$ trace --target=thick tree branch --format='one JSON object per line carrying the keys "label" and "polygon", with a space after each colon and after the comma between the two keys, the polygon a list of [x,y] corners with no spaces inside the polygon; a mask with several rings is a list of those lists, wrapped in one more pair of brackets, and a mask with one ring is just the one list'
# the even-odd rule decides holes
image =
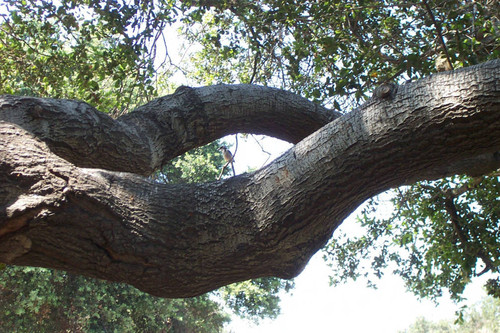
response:
{"label": "thick tree branch", "polygon": [[[454,163],[498,151],[500,147],[500,60],[483,65],[440,74],[400,87],[388,96],[371,100],[362,107],[329,123],[305,139],[264,169],[218,182],[186,185],[162,185],[132,174],[93,169],[80,168],[53,154],[54,147],[41,142],[23,126],[1,121],[0,142],[0,260],[11,264],[52,267],[90,276],[129,283],[152,294],[168,297],[193,296],[233,282],[264,276],[293,277],[299,273],[313,254],[326,243],[336,227],[364,200],[386,189],[419,180],[440,177]],[[238,107],[224,98],[211,96],[213,104],[206,103],[203,110],[218,110],[223,119],[234,119],[229,111]],[[263,130],[258,121],[246,121],[242,119],[230,128],[239,131],[253,123],[258,132]],[[166,99],[149,105],[153,109],[165,109]],[[9,101],[10,115],[14,115],[15,103]],[[42,139],[50,142],[50,130]],[[209,133],[220,125],[210,125]],[[140,119],[138,111],[130,118]],[[144,127],[154,126],[147,120]],[[235,92],[235,100],[242,100]],[[111,143],[106,148],[115,149]]]}
{"label": "thick tree branch", "polygon": [[91,167],[149,175],[171,159],[185,152],[208,143],[226,135],[241,132],[249,132],[269,135],[289,142],[296,143],[325,124],[339,117],[339,113],[327,109],[291,93],[273,88],[248,85],[217,85],[198,88],[181,87],[172,95],[159,98],[115,120],[83,102],[70,100],[60,100],[13,96],[0,96],[0,119],[17,124],[46,142],[53,152],[80,167]]}

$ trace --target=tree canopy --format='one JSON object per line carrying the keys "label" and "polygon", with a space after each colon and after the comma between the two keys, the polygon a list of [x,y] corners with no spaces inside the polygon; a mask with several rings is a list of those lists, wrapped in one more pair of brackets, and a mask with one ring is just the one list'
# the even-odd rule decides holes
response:
{"label": "tree canopy", "polygon": [[[31,97],[4,96],[1,100],[2,139],[1,162],[0,260],[11,264],[53,267],[89,276],[127,282],[157,296],[180,297],[197,295],[232,282],[267,276],[290,278],[299,273],[313,253],[322,248],[345,217],[365,200],[387,189],[427,181],[401,189],[393,199],[396,211],[389,219],[377,219],[367,210],[362,219],[368,235],[358,240],[336,241],[327,248],[342,277],[359,276],[357,263],[368,247],[378,242],[372,265],[377,277],[390,260],[400,265],[396,270],[417,294],[434,297],[447,287],[457,299],[470,278],[485,270],[499,272],[498,232],[499,104],[499,4],[494,1],[242,1],[62,1],[55,3],[40,1],[4,1],[0,31],[0,92]],[[288,153],[263,170],[218,182],[191,184],[162,184],[145,178],[168,164],[163,177],[207,181],[170,162],[176,157],[228,134],[241,132],[268,134],[297,144]],[[168,53],[159,55],[166,25],[179,24],[184,38],[198,46],[187,63],[175,64]],[[180,87],[174,94],[154,99],[169,86],[168,77],[179,66],[196,84],[230,83],[200,88]],[[466,68],[430,76],[436,70]],[[443,176],[470,175],[434,181]],[[490,281],[492,294],[499,282]]]}

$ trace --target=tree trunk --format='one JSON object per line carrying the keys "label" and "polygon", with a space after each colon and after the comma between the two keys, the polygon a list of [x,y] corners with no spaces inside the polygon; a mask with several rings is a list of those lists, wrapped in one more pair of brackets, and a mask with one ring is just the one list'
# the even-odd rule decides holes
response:
{"label": "tree trunk", "polygon": [[[152,294],[165,297],[185,297],[197,295],[230,283],[263,276],[293,277],[299,274],[311,256],[327,242],[335,228],[363,201],[387,189],[425,179],[433,179],[462,172],[479,173],[498,169],[500,162],[500,60],[477,66],[439,74],[402,86],[383,87],[365,105],[342,116],[282,90],[248,85],[222,85],[199,88],[182,87],[172,95],[157,99],[115,120],[78,101],[6,96],[0,97],[0,261],[11,264],[50,267],[88,276],[127,283]],[[268,166],[256,172],[206,184],[164,185],[140,176],[149,174],[171,158],[224,135],[241,131],[266,134],[297,143],[294,147]]]}

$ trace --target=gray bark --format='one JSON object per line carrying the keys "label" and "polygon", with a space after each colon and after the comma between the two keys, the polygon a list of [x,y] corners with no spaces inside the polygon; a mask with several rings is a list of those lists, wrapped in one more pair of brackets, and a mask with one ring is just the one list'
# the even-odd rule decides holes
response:
{"label": "gray bark", "polygon": [[72,100],[61,100],[26,97],[4,96],[0,103],[1,110],[0,119],[17,124],[47,143],[52,152],[81,167],[87,167],[149,175],[171,159],[185,152],[213,141],[228,134],[241,132],[270,135],[290,142],[295,143],[334,119],[341,115],[291,93],[277,89],[248,85],[217,85],[200,88],[181,87],[172,95],[159,98],[115,120],[84,102]]}
{"label": "gray bark", "polygon": [[[337,226],[366,199],[392,187],[463,172],[486,172],[499,168],[500,132],[500,64],[498,60],[473,67],[439,74],[407,85],[385,89],[361,107],[342,116],[288,93],[276,89],[243,85],[180,89],[173,95],[158,99],[115,121],[81,102],[4,96],[0,100],[0,261],[11,264],[50,267],[88,276],[129,283],[151,294],[167,297],[185,297],[197,295],[230,283],[263,276],[293,277],[299,274],[311,256],[326,243]],[[206,184],[173,185],[157,184],[143,177],[171,158],[223,135],[240,131],[266,134],[299,143],[270,165],[256,172]]]}

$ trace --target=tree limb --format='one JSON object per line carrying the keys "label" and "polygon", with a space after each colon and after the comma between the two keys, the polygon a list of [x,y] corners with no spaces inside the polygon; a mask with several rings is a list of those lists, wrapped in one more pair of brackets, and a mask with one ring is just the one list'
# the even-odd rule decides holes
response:
{"label": "tree limb", "polygon": [[[474,256],[481,259],[485,265],[485,267],[482,272],[475,275],[479,276],[489,271],[495,269],[495,265],[489,255],[480,247],[476,249],[471,249],[471,246],[469,238],[462,228],[460,221],[461,219],[459,215],[453,200],[453,196],[447,196],[444,202],[446,211],[450,217],[450,219],[453,229],[459,240],[463,251],[467,252],[472,251]],[[478,245],[481,246],[481,244]]]}
{"label": "tree limb", "polygon": [[291,93],[273,88],[249,85],[217,85],[197,88],[179,87],[173,95],[158,98],[115,120],[83,102],[71,100],[61,100],[14,96],[0,96],[0,120],[8,121],[19,125],[47,143],[53,152],[80,167],[91,167],[149,175],[170,160],[185,152],[213,141],[226,135],[241,132],[249,132],[269,135],[289,142],[296,143],[311,133],[340,116],[339,112],[332,111]]}
{"label": "tree limb", "polygon": [[[54,154],[66,150],[57,149],[64,132],[71,138],[84,125],[82,145],[94,144],[97,150],[120,151],[120,143],[128,144],[121,161],[127,158],[143,173],[159,163],[154,161],[146,169],[143,162],[133,162],[139,146],[132,141],[153,127],[147,146],[156,148],[143,154],[143,160],[160,151],[173,155],[189,146],[202,143],[188,136],[169,141],[170,135],[157,135],[173,124],[188,124],[193,129],[200,125],[203,138],[240,131],[257,132],[272,131],[293,138],[301,136],[293,133],[303,122],[317,125],[318,114],[308,103],[293,104],[298,109],[289,115],[298,122],[291,131],[284,127],[286,120],[271,129],[266,117],[277,115],[283,118],[290,103],[253,95],[252,103],[271,106],[262,113],[250,109],[238,110],[237,101],[250,106],[240,86],[216,87],[198,90],[181,89],[172,97],[157,100],[141,108],[128,118],[135,121],[114,123],[112,119],[98,115],[79,102],[4,97],[0,105],[2,120],[0,127],[0,260],[9,264],[51,267],[93,277],[128,283],[151,294],[167,297],[185,297],[197,295],[230,283],[263,276],[290,278],[299,274],[312,255],[326,243],[337,226],[364,200],[392,187],[451,174],[450,165],[500,150],[500,60],[440,74],[399,87],[388,98],[374,98],[361,107],[327,124],[298,143],[285,154],[261,170],[206,184],[164,185],[133,174],[80,167]],[[81,165],[99,163],[92,154],[73,158]],[[182,110],[204,110],[206,118],[193,117]],[[69,113],[63,119],[77,119],[56,125],[53,119],[63,112]],[[188,106],[201,104],[190,97],[193,90],[204,103],[202,108]],[[141,112],[156,115],[156,125],[150,116],[140,117]],[[245,120],[243,115],[251,114],[259,120]],[[168,118],[163,117],[165,109],[173,110]],[[113,133],[102,133],[104,128],[113,129]],[[191,133],[174,129],[170,133]],[[39,112],[38,119],[29,112]],[[179,142],[184,143],[182,148],[174,146]],[[87,124],[97,124],[96,130]]]}

